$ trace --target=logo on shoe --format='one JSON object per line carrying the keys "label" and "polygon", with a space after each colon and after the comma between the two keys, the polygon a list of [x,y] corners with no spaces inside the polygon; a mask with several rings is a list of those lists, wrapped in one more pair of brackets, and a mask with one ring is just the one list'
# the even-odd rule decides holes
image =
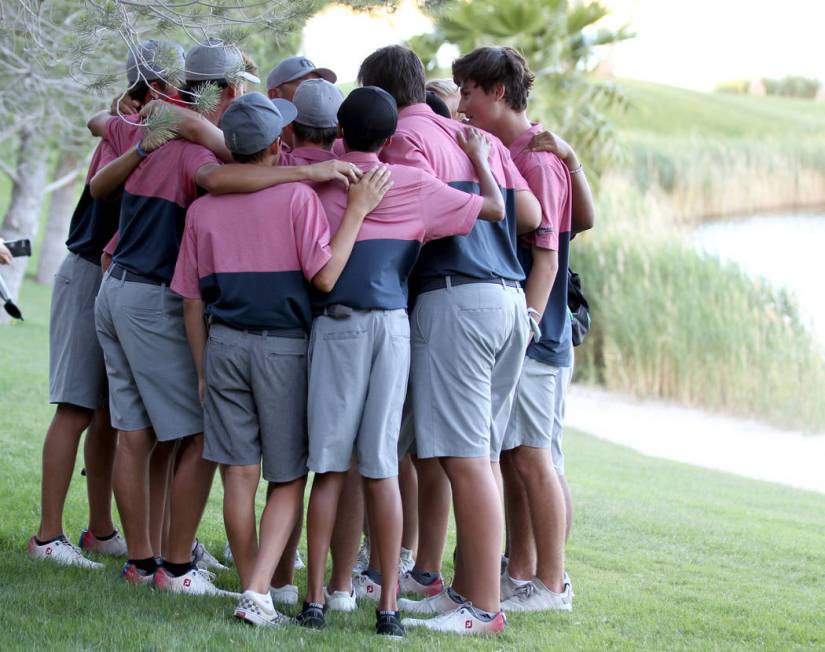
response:
{"label": "logo on shoe", "polygon": [[370,585],[368,587],[367,585],[366,592],[369,593],[373,593],[374,591],[374,587]]}
{"label": "logo on shoe", "polygon": [[467,629],[468,630],[473,628],[473,621],[470,619],[469,619],[465,621],[465,629]]}
{"label": "logo on shoe", "polygon": [[184,580],[183,585],[185,588],[189,588],[191,585],[191,579],[188,578]]}
{"label": "logo on shoe", "polygon": [[47,555],[51,555],[52,553],[52,549],[51,547],[47,547],[45,553]]}

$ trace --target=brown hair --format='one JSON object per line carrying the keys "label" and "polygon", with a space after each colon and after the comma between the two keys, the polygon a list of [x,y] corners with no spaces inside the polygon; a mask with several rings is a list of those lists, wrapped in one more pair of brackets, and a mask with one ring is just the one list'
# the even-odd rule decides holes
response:
{"label": "brown hair", "polygon": [[512,47],[481,47],[454,61],[452,67],[454,82],[460,86],[466,80],[473,81],[487,93],[491,92],[497,84],[501,83],[505,90],[505,100],[510,108],[516,111],[526,110],[528,96],[535,77],[530,70],[524,57]]}
{"label": "brown hair", "polygon": [[372,53],[362,62],[358,74],[358,82],[363,86],[376,86],[385,90],[395,99],[398,109],[414,104],[425,102],[425,73],[423,64],[417,55],[410,49],[395,45],[381,48]]}

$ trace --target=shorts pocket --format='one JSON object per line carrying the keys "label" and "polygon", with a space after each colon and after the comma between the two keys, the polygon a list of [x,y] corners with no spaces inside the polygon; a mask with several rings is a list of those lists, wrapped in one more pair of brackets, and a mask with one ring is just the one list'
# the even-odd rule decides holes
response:
{"label": "shorts pocket", "polygon": [[336,331],[325,333],[323,335],[324,340],[352,340],[360,338],[366,334],[366,330],[360,330]]}

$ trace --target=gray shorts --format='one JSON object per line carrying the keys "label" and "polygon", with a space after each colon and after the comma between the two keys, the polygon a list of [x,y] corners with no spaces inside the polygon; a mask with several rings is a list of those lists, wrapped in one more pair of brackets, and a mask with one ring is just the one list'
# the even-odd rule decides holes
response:
{"label": "gray shorts", "polygon": [[204,458],[225,465],[253,465],[262,463],[263,479],[277,483],[289,482],[306,475],[307,441],[306,411],[307,391],[307,338],[301,331],[280,337],[277,330],[267,334],[251,333],[216,324],[211,327],[205,353]]}
{"label": "gray shorts", "polygon": [[52,294],[49,331],[50,351],[50,402],[70,404],[90,409],[106,407],[108,403],[108,392],[103,354],[95,333],[94,304],[101,283],[102,273],[100,267],[70,252],[56,272]]}
{"label": "gray shorts", "polygon": [[558,475],[563,476],[565,473],[564,454],[562,448],[562,442],[566,400],[566,396],[572,379],[574,368],[572,362],[570,367],[560,368],[557,384],[558,390],[555,394],[553,427],[552,432],[551,448],[554,467]]}
{"label": "gray shorts", "polygon": [[557,474],[564,475],[564,455],[562,449],[562,442],[566,393],[572,376],[572,367],[562,368],[546,364],[526,356],[514,399],[510,419],[508,423],[503,450],[511,450],[520,446],[526,446],[534,448],[550,448],[553,462]]}
{"label": "gray shorts", "polygon": [[152,427],[158,440],[168,441],[203,432],[202,408],[198,396],[197,374],[185,334],[182,299],[167,287],[115,279],[108,270],[104,277],[95,307],[96,328],[104,356],[109,384],[112,426],[118,430],[129,431]]}
{"label": "gray shorts", "polygon": [[339,319],[321,315],[314,320],[310,342],[308,418],[309,430],[309,469],[318,473],[348,471],[354,453],[362,476],[375,479],[394,477],[398,474],[398,441],[402,410],[409,376],[410,347],[409,322],[406,311],[402,310],[353,311],[349,318]]}
{"label": "gray shorts", "polygon": [[414,418],[412,404],[411,388],[408,384],[408,391],[403,405],[401,426],[400,430],[398,446],[398,456],[399,460],[409,453],[414,455],[418,455],[415,444],[415,433]]}
{"label": "gray shorts", "polygon": [[550,448],[560,379],[560,368],[536,360],[529,357],[525,358],[517,387],[502,449],[506,451],[522,446],[537,448]]}
{"label": "gray shorts", "polygon": [[529,331],[523,290],[496,283],[472,283],[423,293],[418,297],[411,321],[412,333],[412,369],[411,378],[418,458],[449,457],[487,457],[498,462],[515,389],[523,362]]}

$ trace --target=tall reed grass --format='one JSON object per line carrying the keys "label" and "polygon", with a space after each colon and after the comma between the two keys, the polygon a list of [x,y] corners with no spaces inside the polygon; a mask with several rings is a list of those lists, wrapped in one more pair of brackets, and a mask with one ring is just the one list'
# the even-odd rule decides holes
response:
{"label": "tall reed grass", "polygon": [[571,266],[580,272],[593,310],[593,330],[577,356],[577,378],[644,396],[658,396],[713,409],[758,417],[807,430],[825,430],[825,353],[800,318],[794,299],[735,267],[695,251],[683,235],[690,227],[714,218],[763,211],[825,205],[825,117],[820,104],[798,100],[705,94],[654,84],[628,81],[624,84],[632,109],[613,116],[625,157],[600,180],[597,229],[573,241]]}
{"label": "tall reed grass", "polygon": [[825,353],[803,325],[794,301],[783,291],[777,291],[761,281],[749,277],[737,267],[697,253],[679,239],[655,235],[642,237],[613,228],[580,242],[574,241],[571,266],[581,273],[594,315],[591,335],[577,353],[577,378],[644,396],[655,396],[745,415],[762,417],[776,423],[812,431],[825,429]]}

